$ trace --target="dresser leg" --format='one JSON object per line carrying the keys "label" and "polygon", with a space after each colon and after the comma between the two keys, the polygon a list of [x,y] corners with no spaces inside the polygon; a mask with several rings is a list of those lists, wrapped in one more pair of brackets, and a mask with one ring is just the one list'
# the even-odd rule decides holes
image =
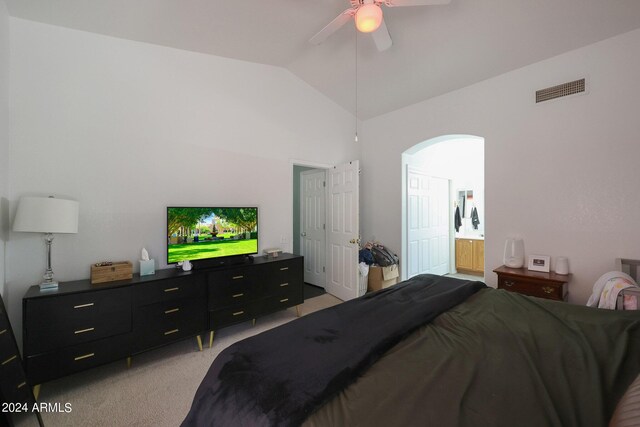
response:
{"label": "dresser leg", "polygon": [[132,363],[132,358],[130,355],[126,360],[128,370],[130,367],[131,369]]}
{"label": "dresser leg", "polygon": [[297,317],[300,317],[301,316],[300,311],[299,305],[296,305],[296,309]]}
{"label": "dresser leg", "polygon": [[256,322],[256,321],[255,317],[253,320],[252,318],[252,326],[255,326]]}
{"label": "dresser leg", "polygon": [[212,331],[214,330],[210,331],[209,344],[209,348],[212,348],[214,337],[214,331]]}
{"label": "dresser leg", "polygon": [[33,387],[33,394],[36,400],[38,400],[39,395],[41,387],[41,386],[42,385],[38,384]]}
{"label": "dresser leg", "polygon": [[200,335],[197,335],[197,340],[199,351],[203,351],[202,340]]}

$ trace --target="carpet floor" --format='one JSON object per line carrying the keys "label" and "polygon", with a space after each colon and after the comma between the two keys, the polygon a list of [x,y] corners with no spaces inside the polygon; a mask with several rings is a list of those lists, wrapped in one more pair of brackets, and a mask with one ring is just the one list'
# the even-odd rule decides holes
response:
{"label": "carpet floor", "polygon": [[[212,349],[208,347],[208,335],[203,337],[204,350],[199,352],[195,338],[183,341],[133,357],[132,367],[128,370],[124,360],[106,365],[43,384],[38,401],[53,404],[59,403],[63,411],[41,413],[46,427],[65,426],[179,426],[188,412],[195,392],[215,357],[224,349],[235,342],[296,319],[295,307],[257,319],[255,326],[248,322],[222,329],[216,333]],[[324,294],[304,301],[300,308],[301,316],[342,302],[330,294]],[[34,416],[17,420],[17,426],[38,426]],[[70,404],[70,412],[63,412],[66,403]]]}

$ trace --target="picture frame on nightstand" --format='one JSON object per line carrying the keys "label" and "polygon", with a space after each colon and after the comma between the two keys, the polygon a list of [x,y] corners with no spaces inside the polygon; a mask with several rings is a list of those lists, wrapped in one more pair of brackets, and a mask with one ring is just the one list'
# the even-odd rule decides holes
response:
{"label": "picture frame on nightstand", "polygon": [[529,255],[528,260],[528,270],[535,271],[546,272],[550,272],[550,256],[542,255]]}

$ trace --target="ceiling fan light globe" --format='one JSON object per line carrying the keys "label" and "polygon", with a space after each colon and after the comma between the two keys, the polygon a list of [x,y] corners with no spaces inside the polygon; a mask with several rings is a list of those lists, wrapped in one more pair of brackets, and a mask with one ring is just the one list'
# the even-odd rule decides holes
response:
{"label": "ceiling fan light globe", "polygon": [[376,4],[365,4],[358,9],[355,16],[356,27],[360,32],[367,33],[373,32],[379,28],[381,24],[383,16],[381,8]]}

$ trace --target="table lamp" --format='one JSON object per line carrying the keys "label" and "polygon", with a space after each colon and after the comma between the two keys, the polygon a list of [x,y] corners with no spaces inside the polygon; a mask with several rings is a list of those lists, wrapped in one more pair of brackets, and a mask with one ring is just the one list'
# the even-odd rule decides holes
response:
{"label": "table lamp", "polygon": [[79,203],[73,200],[59,199],[51,197],[22,197],[19,202],[13,224],[13,232],[33,232],[45,234],[46,252],[46,270],[44,276],[44,280],[40,285],[40,290],[57,288],[59,283],[53,280],[53,272],[51,266],[51,249],[54,233],[78,233],[78,219]]}

